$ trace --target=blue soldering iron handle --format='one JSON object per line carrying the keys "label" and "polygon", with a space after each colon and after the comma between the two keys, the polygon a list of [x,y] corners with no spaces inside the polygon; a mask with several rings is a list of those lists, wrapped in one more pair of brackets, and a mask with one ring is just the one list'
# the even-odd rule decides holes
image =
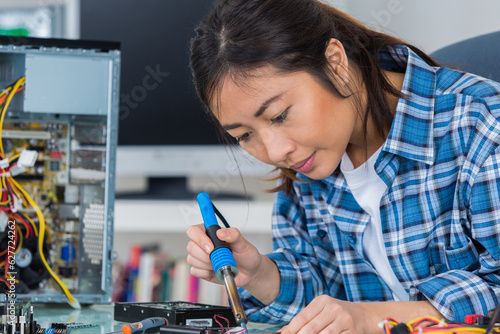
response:
{"label": "blue soldering iron handle", "polygon": [[210,257],[214,271],[216,274],[216,278],[223,283],[223,278],[221,272],[222,267],[226,266],[230,266],[233,273],[236,276],[238,272],[234,258],[226,242],[219,239],[215,233],[221,228],[217,220],[210,197],[206,192],[198,193],[197,199],[201,212],[203,218],[207,236],[210,238],[214,246],[214,250],[210,253]]}

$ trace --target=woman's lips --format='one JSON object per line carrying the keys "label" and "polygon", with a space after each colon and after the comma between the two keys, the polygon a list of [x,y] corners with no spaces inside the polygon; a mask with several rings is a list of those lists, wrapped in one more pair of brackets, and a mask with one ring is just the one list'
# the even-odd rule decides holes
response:
{"label": "woman's lips", "polygon": [[292,169],[296,170],[298,172],[302,173],[306,173],[312,169],[315,157],[315,153],[313,153],[309,158],[296,164],[292,166]]}

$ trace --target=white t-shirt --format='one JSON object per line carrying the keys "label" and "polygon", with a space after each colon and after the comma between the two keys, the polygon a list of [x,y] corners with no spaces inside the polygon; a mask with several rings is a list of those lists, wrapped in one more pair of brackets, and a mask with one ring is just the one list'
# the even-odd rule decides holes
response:
{"label": "white t-shirt", "polygon": [[380,213],[380,202],[383,195],[387,188],[387,186],[378,175],[375,171],[374,166],[377,159],[381,151],[380,147],[364,164],[355,169],[347,153],[344,153],[340,167],[343,174],[346,179],[348,186],[357,202],[371,217],[363,237],[363,244],[364,254],[368,260],[373,266],[392,291],[393,296],[396,301],[405,301],[409,300],[409,295],[397,279],[389,263],[386,252],[382,233]]}

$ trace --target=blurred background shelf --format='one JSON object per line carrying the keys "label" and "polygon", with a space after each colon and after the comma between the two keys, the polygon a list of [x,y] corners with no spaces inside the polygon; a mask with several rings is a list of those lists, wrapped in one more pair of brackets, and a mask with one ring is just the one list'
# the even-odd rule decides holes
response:
{"label": "blurred background shelf", "polygon": [[[131,245],[135,244],[148,245],[158,244],[160,248],[174,258],[183,257],[187,255],[186,247],[189,241],[186,232],[189,226],[202,223],[201,213],[195,200],[190,201],[160,200],[116,200],[115,205],[115,237],[114,248],[120,260],[126,259]],[[247,239],[259,249],[261,253],[268,253],[272,251],[271,232],[272,201],[250,201],[239,200],[235,201],[217,201],[216,206],[232,227],[237,227],[243,235]]]}
{"label": "blurred background shelf", "polygon": [[[202,223],[202,218],[196,201],[156,200],[117,200],[115,204],[115,232],[140,233],[185,233],[189,226]],[[232,227],[237,227],[244,233],[259,233],[266,234],[271,232],[271,216],[273,203],[269,201],[220,201],[215,204]]]}

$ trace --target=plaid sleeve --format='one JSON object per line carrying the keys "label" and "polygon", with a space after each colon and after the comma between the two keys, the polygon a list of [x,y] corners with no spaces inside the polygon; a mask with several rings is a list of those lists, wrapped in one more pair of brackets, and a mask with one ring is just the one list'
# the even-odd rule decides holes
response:
{"label": "plaid sleeve", "polygon": [[[446,318],[463,322],[466,314],[481,314],[486,315],[488,310],[492,309],[499,303],[500,297],[500,150],[499,146],[500,132],[499,111],[491,110],[486,103],[473,103],[472,110],[480,115],[479,122],[475,126],[474,137],[470,143],[468,156],[463,166],[459,183],[463,212],[461,217],[453,217],[457,223],[454,228],[459,231],[464,241],[458,248],[446,249],[447,266],[449,271],[443,272],[418,284],[412,289],[414,294],[422,293]],[[497,102],[496,107],[500,109]]]}
{"label": "plaid sleeve", "polygon": [[298,313],[317,295],[325,294],[325,279],[318,265],[318,259],[307,231],[305,210],[302,202],[307,196],[301,198],[300,203],[297,195],[293,194],[287,197],[284,193],[280,192],[276,198],[273,216],[273,241],[275,251],[267,256],[277,264],[281,277],[280,294],[270,305],[266,306],[259,302],[246,291],[242,290],[243,304],[251,321],[279,324],[286,324]]}

